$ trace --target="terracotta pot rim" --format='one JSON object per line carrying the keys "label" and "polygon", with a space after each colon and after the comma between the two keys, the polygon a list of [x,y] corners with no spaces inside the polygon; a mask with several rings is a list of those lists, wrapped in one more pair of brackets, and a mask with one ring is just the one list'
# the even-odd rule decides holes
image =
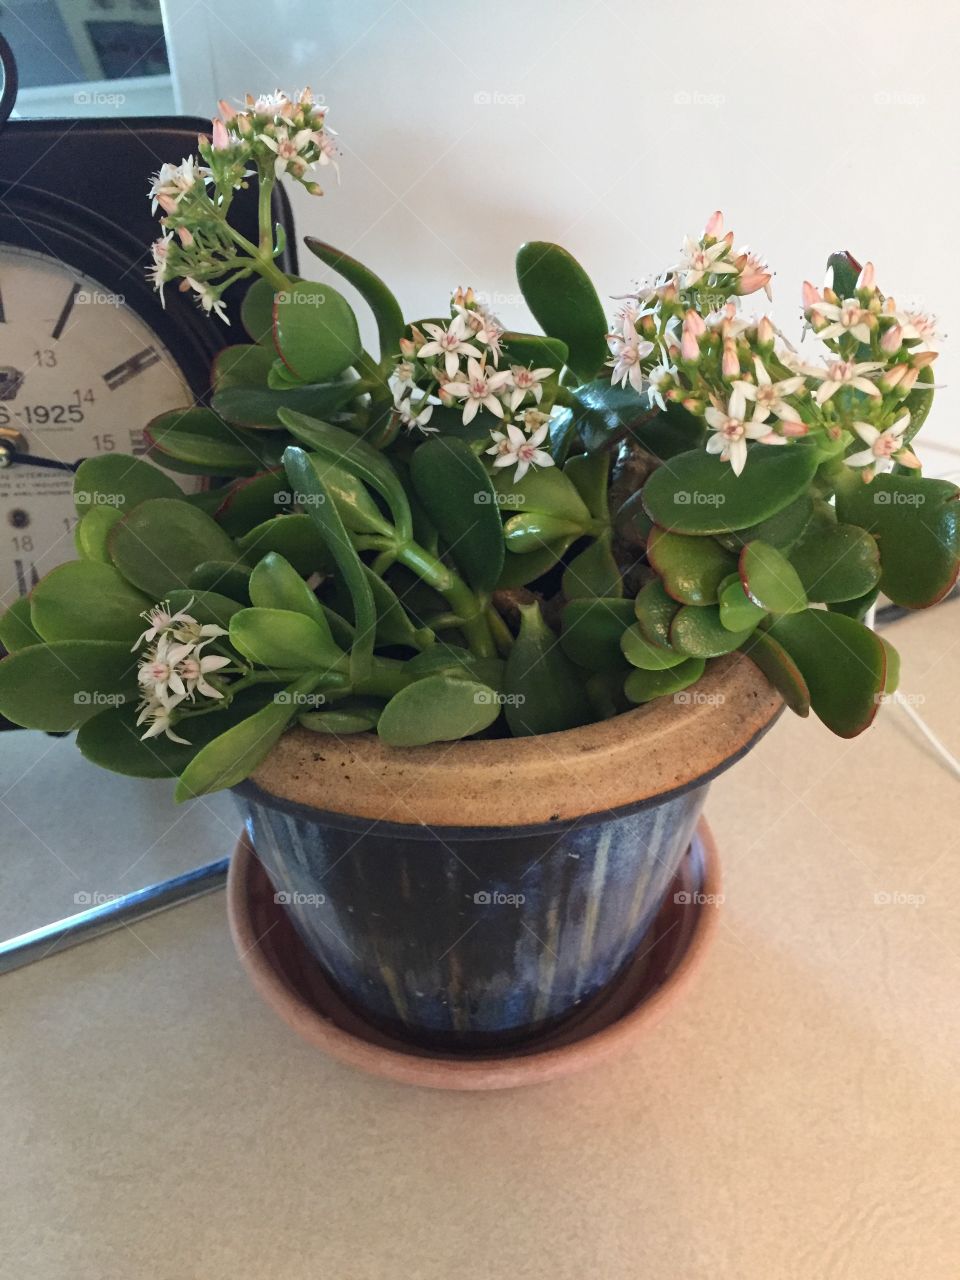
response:
{"label": "terracotta pot rim", "polygon": [[[492,1090],[546,1082],[589,1068],[627,1048],[671,1009],[696,976],[717,927],[717,907],[699,905],[695,923],[678,962],[659,987],[644,996],[613,1021],[559,1046],[495,1057],[451,1057],[377,1043],[339,1025],[327,1011],[304,998],[269,959],[263,936],[257,932],[248,900],[256,854],[243,836],[232,858],[227,883],[228,922],[238,958],[260,996],[286,1024],[310,1044],[345,1065],[400,1083],[449,1090]],[[719,860],[713,836],[703,817],[696,828],[703,856],[703,875],[699,889],[706,899],[720,900],[722,885]]]}
{"label": "terracotta pot rim", "polygon": [[[682,703],[665,697],[613,718],[563,732],[532,737],[461,741],[414,748],[390,748],[372,733],[339,738],[298,728],[284,735],[239,792],[287,811],[308,810],[313,818],[366,830],[374,822],[398,829],[427,826],[469,836],[504,830],[529,834],[637,811],[707,782],[741,757],[774,722],[785,704],[757,667],[743,655],[733,654],[710,662],[706,673]],[[506,829],[502,820],[506,813],[512,820]]]}

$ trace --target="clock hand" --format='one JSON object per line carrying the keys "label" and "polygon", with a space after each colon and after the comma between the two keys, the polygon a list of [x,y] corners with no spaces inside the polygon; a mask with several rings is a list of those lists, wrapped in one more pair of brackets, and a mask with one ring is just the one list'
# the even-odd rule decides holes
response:
{"label": "clock hand", "polygon": [[16,445],[24,441],[18,432],[13,434],[13,438],[6,436],[0,429],[0,469],[4,469],[16,464],[34,466],[43,468],[75,472],[83,459],[73,463],[38,456],[17,450]]}

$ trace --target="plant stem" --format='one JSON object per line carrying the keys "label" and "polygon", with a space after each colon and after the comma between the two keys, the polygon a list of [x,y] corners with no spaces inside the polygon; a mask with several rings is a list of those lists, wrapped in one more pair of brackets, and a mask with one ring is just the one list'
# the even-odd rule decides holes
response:
{"label": "plant stem", "polygon": [[495,657],[497,652],[483,603],[459,576],[436,557],[414,542],[408,542],[397,546],[397,560],[418,574],[423,580],[446,598],[452,610],[462,621],[462,628],[472,651],[477,657]]}

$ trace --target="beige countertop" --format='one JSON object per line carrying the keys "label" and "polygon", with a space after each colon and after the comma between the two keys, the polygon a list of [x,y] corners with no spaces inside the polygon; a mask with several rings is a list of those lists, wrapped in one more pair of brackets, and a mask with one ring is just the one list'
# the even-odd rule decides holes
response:
{"label": "beige countertop", "polygon": [[[693,990],[630,1054],[578,1078],[500,1095],[449,1095],[398,1086],[350,1073],[298,1040],[254,995],[233,954],[219,892],[1,978],[3,1107],[0,1116],[0,1276],[5,1280],[449,1280],[701,1280],[955,1280],[960,1272],[960,1230],[956,1213],[960,1108],[960,843],[956,820],[959,787],[900,710],[887,707],[869,735],[851,744],[787,715],[750,757],[714,785],[707,807],[725,869],[722,925]],[[895,624],[889,634],[904,654],[904,691],[955,753],[960,749],[960,687],[956,658],[960,604]]]}

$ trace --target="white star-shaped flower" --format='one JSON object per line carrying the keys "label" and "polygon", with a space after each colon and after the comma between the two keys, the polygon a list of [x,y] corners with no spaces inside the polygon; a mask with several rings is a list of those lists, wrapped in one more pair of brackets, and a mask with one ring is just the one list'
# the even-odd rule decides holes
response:
{"label": "white star-shaped flower", "polygon": [[881,393],[876,385],[867,375],[872,374],[883,367],[882,362],[857,362],[837,360],[828,362],[824,368],[811,368],[807,372],[821,383],[815,394],[817,405],[823,405],[838,391],[847,386],[852,387],[874,397],[879,397]]}
{"label": "white star-shaped flower", "polygon": [[748,453],[747,442],[751,439],[769,439],[772,434],[768,425],[758,422],[746,420],[746,400],[740,389],[734,389],[725,408],[713,405],[707,407],[704,414],[710,430],[716,433],[706,442],[706,448],[709,453],[720,455],[722,461],[729,461],[735,474],[740,475],[745,467]]}
{"label": "white star-shaped flower", "polygon": [[705,249],[702,244],[687,236],[683,240],[682,250],[683,256],[675,269],[679,274],[682,289],[691,287],[707,276],[737,274],[737,269],[733,263],[721,260],[731,247],[725,238]]}
{"label": "white star-shaped flower", "polygon": [[871,424],[859,421],[853,423],[853,428],[868,447],[846,458],[847,465],[857,468],[865,468],[864,481],[870,481],[874,475],[891,471],[895,461],[912,468],[920,468],[920,461],[904,443],[902,438],[910,423],[910,412],[905,412],[900,418],[882,432]]}
{"label": "white star-shaped flower", "polygon": [[423,325],[431,339],[418,350],[417,355],[420,360],[443,355],[446,375],[451,379],[456,377],[460,369],[460,357],[464,355],[481,360],[482,352],[468,340],[469,332],[467,323],[461,314],[451,321],[449,328],[445,329],[440,325],[429,323]]}
{"label": "white star-shaped flower", "polygon": [[490,373],[479,360],[469,356],[467,370],[467,380],[447,383],[443,390],[447,394],[465,400],[462,422],[469,425],[481,407],[485,407],[498,417],[503,418],[503,408],[497,396],[497,392],[511,381],[511,375],[509,370]]}
{"label": "white star-shaped flower", "polygon": [[754,403],[752,418],[753,422],[765,422],[772,412],[783,422],[803,426],[799,412],[785,401],[785,397],[796,394],[805,386],[805,377],[797,375],[774,383],[759,357],[754,356],[756,384],[740,380],[733,383],[734,389],[740,391],[745,399]]}
{"label": "white star-shaped flower", "polygon": [[493,464],[494,468],[502,468],[517,464],[517,469],[514,475],[514,483],[518,483],[532,466],[550,467],[554,465],[554,461],[550,454],[539,447],[547,437],[548,423],[543,423],[528,438],[515,424],[508,424],[504,432],[494,431],[490,433],[495,444],[485,452],[489,455],[495,455]]}

